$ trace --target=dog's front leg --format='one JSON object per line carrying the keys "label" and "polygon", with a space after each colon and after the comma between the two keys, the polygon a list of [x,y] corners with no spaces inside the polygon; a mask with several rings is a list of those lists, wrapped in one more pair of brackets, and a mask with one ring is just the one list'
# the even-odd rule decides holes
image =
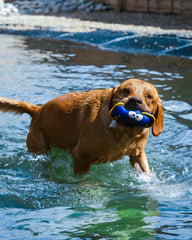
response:
{"label": "dog's front leg", "polygon": [[78,146],[74,149],[73,153],[74,163],[74,173],[77,174],[84,174],[88,173],[91,165],[91,162],[88,155],[87,157],[87,154],[83,154],[80,150]]}
{"label": "dog's front leg", "polygon": [[148,176],[150,173],[150,169],[149,165],[148,160],[144,151],[143,151],[137,156],[130,156],[130,162],[134,168],[135,168],[137,172],[141,173],[142,172],[146,173]]}

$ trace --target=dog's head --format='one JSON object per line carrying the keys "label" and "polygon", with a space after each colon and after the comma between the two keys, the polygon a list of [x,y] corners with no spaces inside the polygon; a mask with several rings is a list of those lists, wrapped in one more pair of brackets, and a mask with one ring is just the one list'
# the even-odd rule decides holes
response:
{"label": "dog's head", "polygon": [[143,112],[149,112],[155,116],[156,120],[152,128],[152,132],[154,136],[158,136],[163,130],[163,122],[164,116],[162,103],[160,98],[159,97],[157,90],[153,85],[147,82],[141,80],[135,79],[129,79],[121,84],[119,87],[114,88],[112,101],[112,105],[114,105],[118,103],[124,103],[125,108],[129,110],[139,110]]}

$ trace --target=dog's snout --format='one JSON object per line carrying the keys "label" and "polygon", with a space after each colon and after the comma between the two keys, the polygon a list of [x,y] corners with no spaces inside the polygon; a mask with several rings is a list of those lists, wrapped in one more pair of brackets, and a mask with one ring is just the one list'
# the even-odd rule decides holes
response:
{"label": "dog's snout", "polygon": [[133,96],[129,97],[129,98],[125,104],[125,107],[129,110],[140,110],[144,111],[144,110],[146,111],[147,109],[143,101],[140,97]]}
{"label": "dog's snout", "polygon": [[143,103],[142,99],[138,97],[132,96],[134,97],[130,97],[128,101],[131,105],[132,104],[139,105]]}
{"label": "dog's snout", "polygon": [[139,106],[143,104],[143,102],[141,98],[134,96],[133,96],[129,98],[125,105],[128,107],[134,108]]}

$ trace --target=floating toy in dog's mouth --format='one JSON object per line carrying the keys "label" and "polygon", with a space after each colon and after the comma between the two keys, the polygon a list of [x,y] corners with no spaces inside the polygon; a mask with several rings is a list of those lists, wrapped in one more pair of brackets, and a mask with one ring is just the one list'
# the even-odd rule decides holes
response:
{"label": "floating toy in dog's mouth", "polygon": [[113,119],[110,125],[110,127],[115,127],[116,125],[116,123],[122,123],[126,125],[138,126],[147,128],[152,126],[154,124],[155,120],[155,118],[151,113],[147,112],[143,112],[139,110],[127,110],[124,105],[126,104],[122,103],[117,103],[117,104],[113,106],[109,113],[109,114],[112,118]]}

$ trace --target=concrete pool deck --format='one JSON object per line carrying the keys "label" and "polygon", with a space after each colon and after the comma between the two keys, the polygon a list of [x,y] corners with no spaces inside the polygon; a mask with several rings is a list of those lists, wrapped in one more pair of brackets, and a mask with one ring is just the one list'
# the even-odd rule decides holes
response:
{"label": "concrete pool deck", "polygon": [[190,16],[178,15],[166,15],[134,13],[125,12],[121,13],[115,11],[97,12],[90,12],[76,11],[71,13],[65,13],[56,16],[44,15],[29,15],[13,14],[9,16],[0,16],[0,33],[5,33],[21,35],[25,35],[31,37],[37,37],[52,38],[62,40],[68,40],[92,45],[104,50],[107,50],[123,52],[139,54],[166,55],[177,56],[192,58],[192,19]]}

